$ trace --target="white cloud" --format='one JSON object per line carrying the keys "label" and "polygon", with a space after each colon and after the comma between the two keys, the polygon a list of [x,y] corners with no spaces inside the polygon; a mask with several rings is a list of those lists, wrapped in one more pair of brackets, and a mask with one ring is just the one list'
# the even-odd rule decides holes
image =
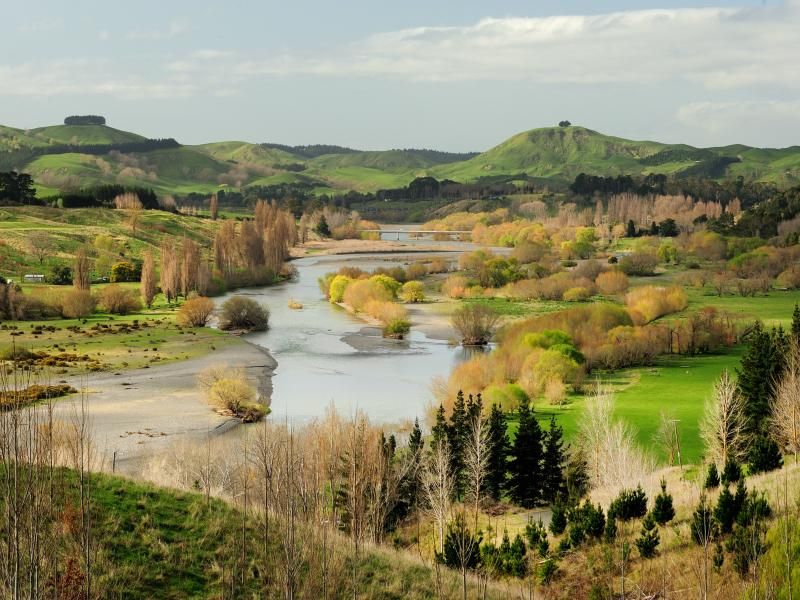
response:
{"label": "white cloud", "polygon": [[588,16],[560,16],[537,18],[486,18],[473,25],[461,27],[421,27],[377,34],[325,56],[285,55],[258,60],[246,60],[233,65],[234,72],[243,76],[305,74],[333,76],[381,76],[433,81],[488,80],[528,80],[550,83],[596,84],[688,80],[716,89],[768,84],[800,86],[795,64],[800,52],[800,2],[793,0],[782,5],[757,8],[713,8],[628,11]]}
{"label": "white cloud", "polygon": [[159,29],[153,30],[137,30],[126,33],[124,38],[131,40],[160,40],[174,38],[186,33],[189,29],[188,24],[182,21],[174,21],[169,24],[168,28],[163,30]]}
{"label": "white cloud", "polygon": [[[713,138],[727,137],[730,131],[736,131],[740,139],[758,140],[766,129],[778,132],[800,131],[800,101],[751,101],[703,102],[691,103],[680,107],[677,112],[677,119],[685,125],[705,132]],[[786,143],[798,143],[790,135]],[[781,140],[785,136],[779,136]]]}

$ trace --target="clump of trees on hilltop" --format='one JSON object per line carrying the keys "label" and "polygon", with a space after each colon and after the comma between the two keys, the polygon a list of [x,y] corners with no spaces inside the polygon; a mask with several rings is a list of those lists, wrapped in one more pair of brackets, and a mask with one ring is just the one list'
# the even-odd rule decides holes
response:
{"label": "clump of trees on hilltop", "polygon": [[76,125],[80,126],[85,125],[105,125],[106,121],[105,117],[97,115],[82,115],[84,116],[72,115],[74,116],[69,116],[64,119],[64,125]]}

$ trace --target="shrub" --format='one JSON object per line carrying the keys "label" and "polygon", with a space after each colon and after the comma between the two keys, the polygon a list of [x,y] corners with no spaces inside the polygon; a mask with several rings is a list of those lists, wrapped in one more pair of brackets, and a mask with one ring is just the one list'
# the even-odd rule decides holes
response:
{"label": "shrub", "polygon": [[268,328],[269,318],[269,312],[268,308],[252,299],[240,296],[233,296],[224,302],[221,307],[220,324],[220,329],[227,330],[235,329],[249,331],[264,331]]}
{"label": "shrub", "polygon": [[62,293],[60,300],[60,309],[61,315],[65,318],[83,318],[93,313],[95,308],[95,300],[88,290],[71,289]]}
{"label": "shrub", "polygon": [[445,281],[442,286],[442,293],[448,297],[455,299],[464,297],[467,288],[469,284],[467,279],[460,275],[450,275]]}
{"label": "shrub", "polygon": [[614,295],[623,293],[628,289],[629,283],[628,278],[623,272],[614,270],[601,273],[596,278],[595,282],[601,294],[606,295]]}
{"label": "shrub", "polygon": [[216,380],[211,386],[208,392],[208,401],[218,411],[229,413],[245,422],[252,422],[260,420],[266,414],[268,409],[256,401],[256,390],[241,377],[229,378],[222,377]]}
{"label": "shrub", "polygon": [[98,295],[98,304],[106,312],[114,314],[125,315],[142,309],[142,305],[139,296],[135,290],[127,289],[115,284],[111,284],[102,289]]}
{"label": "shrub", "polygon": [[544,387],[544,395],[547,401],[552,405],[563,405],[567,397],[566,390],[566,384],[559,378],[555,377],[547,380]]}
{"label": "shrub", "polygon": [[177,315],[177,321],[180,325],[188,327],[204,327],[208,322],[213,312],[215,306],[213,301],[207,297],[195,296],[187,300],[179,309]]}
{"label": "shrub", "polygon": [[627,255],[623,257],[619,264],[621,270],[628,276],[650,276],[654,274],[658,261],[654,255],[642,252],[638,252]]}
{"label": "shrub", "polygon": [[484,345],[489,342],[499,318],[496,312],[488,306],[478,303],[472,303],[461,307],[455,312],[451,320],[453,326],[461,337],[462,345]]}
{"label": "shrub", "polygon": [[373,301],[389,302],[393,297],[393,293],[380,281],[370,277],[370,279],[363,279],[352,282],[345,290],[343,298],[343,302],[351,307],[354,311],[359,312],[365,310],[367,304]]}
{"label": "shrub", "polygon": [[519,385],[514,383],[508,383],[506,384],[493,384],[486,388],[483,393],[484,405],[489,406],[496,404],[505,412],[515,412],[522,403],[527,403],[529,399],[527,395]]}
{"label": "shrub", "polygon": [[778,275],[777,281],[780,286],[793,290],[800,289],[800,265],[792,265]]}
{"label": "shrub", "polygon": [[343,301],[345,292],[347,288],[353,281],[351,278],[344,275],[336,275],[330,282],[328,290],[328,296],[331,302],[338,303]]}
{"label": "shrub", "polygon": [[411,303],[422,302],[425,298],[423,289],[423,285],[421,282],[412,280],[405,283],[401,290],[400,296],[403,301]]}
{"label": "shrub", "polygon": [[50,268],[50,271],[46,277],[46,282],[55,285],[71,285],[73,282],[72,268],[65,265],[55,265]]}
{"label": "shrub", "polygon": [[383,333],[384,337],[387,337],[401,339],[410,331],[410,322],[404,319],[394,319],[384,326]]}
{"label": "shrub", "polygon": [[589,290],[583,287],[573,287],[564,292],[563,296],[563,300],[569,302],[579,302],[588,300],[590,296]]}
{"label": "shrub", "polygon": [[625,301],[634,322],[639,325],[648,323],[662,316],[685,309],[688,304],[688,297],[683,289],[677,286],[667,288],[655,286],[644,286],[632,289],[625,297]]}
{"label": "shrub", "polygon": [[429,272],[425,264],[420,262],[415,262],[407,267],[405,270],[405,280],[409,281],[422,279]]}
{"label": "shrub", "polygon": [[[400,290],[401,284],[394,278],[388,275],[382,274],[372,275],[368,280],[372,284],[381,286],[389,295],[389,299],[395,299],[399,290]],[[401,273],[402,269],[400,269]]]}
{"label": "shrub", "polygon": [[138,281],[141,275],[140,271],[131,263],[126,261],[122,261],[114,264],[111,269],[110,281],[113,283],[116,282],[131,282]]}
{"label": "shrub", "polygon": [[648,513],[642,523],[640,537],[636,539],[635,543],[639,551],[641,557],[647,559],[654,557],[656,553],[656,549],[660,542],[660,538],[656,523],[652,513]]}

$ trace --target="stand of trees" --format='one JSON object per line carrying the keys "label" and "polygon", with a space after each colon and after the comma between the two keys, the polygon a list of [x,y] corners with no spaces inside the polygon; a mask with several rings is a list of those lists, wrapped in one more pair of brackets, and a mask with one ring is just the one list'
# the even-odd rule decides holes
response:
{"label": "stand of trees", "polygon": [[36,194],[33,185],[33,178],[28,174],[11,171],[9,172],[0,172],[0,206],[6,205],[23,204],[37,204]]}
{"label": "stand of trees", "polygon": [[64,125],[106,125],[106,120],[103,116],[95,115],[86,115],[82,116],[75,115],[69,116],[64,119]]}

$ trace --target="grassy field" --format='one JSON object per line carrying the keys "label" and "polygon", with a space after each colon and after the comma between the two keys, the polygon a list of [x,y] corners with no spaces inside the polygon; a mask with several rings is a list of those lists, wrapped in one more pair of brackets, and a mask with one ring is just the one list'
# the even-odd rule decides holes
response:
{"label": "grassy field", "polygon": [[[684,463],[698,463],[702,457],[703,447],[699,432],[699,422],[702,416],[706,399],[711,395],[714,382],[725,368],[733,372],[738,365],[742,351],[740,346],[725,354],[691,357],[662,356],[653,367],[642,367],[598,374],[597,380],[614,390],[615,400],[615,415],[628,423],[635,429],[639,443],[661,461],[666,458],[662,449],[654,446],[653,437],[657,430],[662,411],[671,418],[679,419],[678,428]],[[555,416],[559,425],[563,427],[567,441],[575,440],[578,430],[585,396],[572,394],[567,404],[560,406],[551,406],[542,401],[535,404],[537,414],[545,427],[551,416]]]}

